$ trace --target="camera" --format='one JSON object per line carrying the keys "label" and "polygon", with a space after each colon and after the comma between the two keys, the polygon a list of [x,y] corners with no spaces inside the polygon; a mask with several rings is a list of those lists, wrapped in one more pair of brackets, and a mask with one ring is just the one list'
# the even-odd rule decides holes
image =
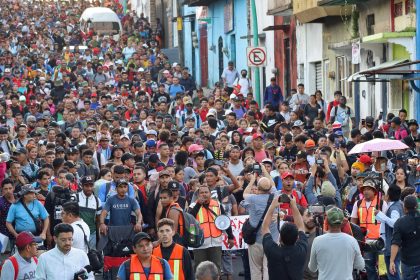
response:
{"label": "camera", "polygon": [[259,175],[263,174],[262,173],[262,170],[260,165],[258,164],[254,164],[253,167],[253,171]]}
{"label": "camera", "polygon": [[316,164],[320,166],[323,166],[324,164],[324,160],[322,159],[316,159]]}
{"label": "camera", "polygon": [[382,250],[384,248],[385,244],[383,239],[381,238],[377,238],[379,239],[367,239],[362,245],[362,251],[367,252],[378,252]]}
{"label": "camera", "polygon": [[315,205],[310,205],[308,209],[308,212],[314,215],[320,215],[325,213],[325,206],[323,205],[317,204],[313,204]]}
{"label": "camera", "polygon": [[286,194],[284,193],[280,195],[278,199],[278,202],[283,203],[290,203],[290,197]]}
{"label": "camera", "polygon": [[83,279],[88,279],[89,277],[88,273],[89,274],[92,270],[92,267],[90,265],[86,265],[86,266],[74,274],[74,275],[73,279],[76,280]]}

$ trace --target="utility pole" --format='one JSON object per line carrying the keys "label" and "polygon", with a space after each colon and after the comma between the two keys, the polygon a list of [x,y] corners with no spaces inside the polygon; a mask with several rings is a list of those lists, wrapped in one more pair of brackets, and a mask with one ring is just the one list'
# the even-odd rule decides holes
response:
{"label": "utility pole", "polygon": [[[252,21],[253,41],[253,45],[254,47],[258,47],[259,42],[258,33],[258,24],[257,20],[256,7],[255,0],[251,0],[251,5]],[[254,67],[254,74],[253,78],[255,82],[255,86],[254,90],[255,94],[255,99],[261,107],[260,86],[260,71],[259,67]]]}
{"label": "utility pole", "polygon": [[177,3],[177,19],[176,24],[177,22],[178,38],[178,44],[179,58],[179,62],[177,62],[183,66],[185,66],[184,51],[184,45],[183,30],[183,26],[182,9],[183,5],[181,4],[183,0],[178,0]]}

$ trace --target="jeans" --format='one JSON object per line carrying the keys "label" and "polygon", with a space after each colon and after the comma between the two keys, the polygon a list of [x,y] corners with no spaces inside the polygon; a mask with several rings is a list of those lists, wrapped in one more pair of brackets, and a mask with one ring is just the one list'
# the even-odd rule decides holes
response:
{"label": "jeans", "polygon": [[96,249],[96,232],[97,231],[93,232],[90,233],[89,244],[90,249]]}
{"label": "jeans", "polygon": [[365,267],[367,274],[367,276],[368,280],[378,280],[377,261],[378,263],[378,253],[372,252],[366,252],[364,255],[365,263]]}
{"label": "jeans", "polygon": [[249,262],[248,251],[247,249],[243,249],[242,252],[242,259],[244,270],[244,276],[245,280],[251,280],[250,273],[250,267]]}
{"label": "jeans", "polygon": [[402,279],[405,280],[416,280],[414,279],[420,280],[420,265],[412,266],[405,265],[403,262],[401,266],[402,268]]}
{"label": "jeans", "polygon": [[395,259],[396,274],[394,275],[391,274],[389,270],[390,262],[390,256],[384,256],[386,266],[387,270],[387,276],[388,280],[399,280],[401,279],[400,274],[400,257],[399,253],[398,253]]}

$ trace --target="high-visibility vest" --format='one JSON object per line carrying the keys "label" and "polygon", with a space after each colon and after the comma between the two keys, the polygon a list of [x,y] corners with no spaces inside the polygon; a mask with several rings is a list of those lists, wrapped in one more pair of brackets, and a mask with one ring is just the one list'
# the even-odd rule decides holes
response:
{"label": "high-visibility vest", "polygon": [[376,195],[374,199],[371,203],[369,208],[368,209],[366,205],[366,201],[364,198],[358,208],[358,212],[359,226],[367,229],[367,233],[366,238],[371,239],[378,239],[380,236],[380,222],[375,220],[375,211],[377,208],[378,201]]}
{"label": "high-visibility vest", "polygon": [[[205,207],[201,206],[197,214],[196,218],[200,224],[200,226],[203,230],[204,234],[204,238],[210,238],[208,237],[216,238],[221,236],[222,235],[222,231],[216,228],[214,221],[215,221],[216,216]],[[211,199],[209,204],[208,207],[218,216],[219,216],[221,212],[219,203],[215,200]]]}
{"label": "high-visibility vest", "polygon": [[[183,258],[183,251],[184,247],[178,244],[174,243],[174,246],[170,256],[168,260],[167,260],[169,264],[174,277],[173,276],[173,280],[185,280],[185,277],[182,264]],[[153,249],[153,253],[152,254],[157,257],[162,258],[161,245],[159,245],[159,246]]]}
{"label": "high-visibility vest", "polygon": [[183,212],[182,208],[180,207],[178,203],[172,202],[168,207],[166,213],[166,218],[168,218],[170,210],[173,208],[177,209],[178,212],[179,210],[178,225],[178,229],[176,229],[180,237],[183,237],[184,235],[184,221],[182,212]]}
{"label": "high-visibility vest", "polygon": [[144,271],[143,266],[140,262],[137,255],[133,254],[135,255],[131,255],[130,266],[130,280],[164,280],[164,268],[162,264],[160,259],[152,255],[151,258],[151,263],[149,276],[147,278]]}

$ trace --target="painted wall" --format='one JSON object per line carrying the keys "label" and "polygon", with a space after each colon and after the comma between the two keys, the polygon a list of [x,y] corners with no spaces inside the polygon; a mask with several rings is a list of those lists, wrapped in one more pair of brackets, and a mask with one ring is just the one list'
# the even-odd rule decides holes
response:
{"label": "painted wall", "polygon": [[[296,38],[296,21],[293,16],[290,21],[289,29],[287,32],[283,31],[274,31],[275,43],[274,53],[275,59],[275,65],[279,72],[277,76],[277,80],[282,89],[285,96],[290,93],[290,89],[297,87],[297,61]],[[286,52],[287,52],[284,39],[289,38],[290,54],[290,64],[287,70],[286,66]],[[284,21],[283,17],[275,16],[275,25],[282,25]],[[285,74],[286,71],[289,71],[289,79],[290,80],[286,81],[287,78]]]}
{"label": "painted wall", "polygon": [[[219,81],[220,77],[219,72],[219,56],[218,41],[220,37],[223,39],[223,47],[228,48],[228,55],[223,54],[223,62],[225,68],[231,59],[235,61],[235,65],[237,70],[247,68],[246,54],[247,40],[239,38],[247,35],[247,20],[246,1],[238,0],[233,1],[234,10],[233,23],[233,30],[228,33],[224,33],[224,7],[228,0],[222,0],[216,2],[208,7],[209,18],[211,18],[211,22],[208,26],[208,46],[214,50],[209,50],[208,57],[209,81],[209,85],[214,85],[214,83]],[[232,42],[234,42],[235,47],[233,50],[233,46]]]}
{"label": "painted wall", "polygon": [[361,36],[367,36],[366,19],[368,15],[373,14],[375,15],[375,25],[374,29],[375,33],[388,32],[392,32],[391,23],[391,18],[390,13],[391,9],[389,0],[369,0],[371,1],[366,1],[362,4],[358,5],[358,10],[360,11],[359,20],[359,31]]}
{"label": "painted wall", "polygon": [[323,43],[322,39],[323,25],[318,23],[310,23],[308,24],[300,24],[296,27],[297,49],[298,82],[305,84],[305,92],[311,94],[315,92],[315,69],[313,63],[322,61],[323,57]]}

